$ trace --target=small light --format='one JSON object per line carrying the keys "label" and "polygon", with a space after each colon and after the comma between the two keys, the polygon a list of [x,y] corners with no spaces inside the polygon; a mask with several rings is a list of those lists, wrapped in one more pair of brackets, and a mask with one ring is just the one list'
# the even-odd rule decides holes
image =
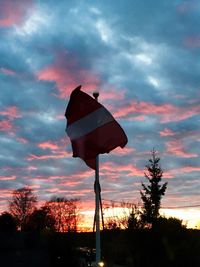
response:
{"label": "small light", "polygon": [[101,267],[105,266],[104,265],[104,261],[103,263],[102,261],[97,264]]}

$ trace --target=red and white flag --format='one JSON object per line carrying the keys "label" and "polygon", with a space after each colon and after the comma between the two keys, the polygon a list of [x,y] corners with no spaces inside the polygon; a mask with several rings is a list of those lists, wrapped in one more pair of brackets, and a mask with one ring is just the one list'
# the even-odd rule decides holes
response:
{"label": "red and white flag", "polygon": [[84,160],[87,165],[92,169],[96,169],[95,159],[97,155],[109,152],[119,146],[123,148],[127,143],[127,137],[124,131],[118,123],[113,117],[108,110],[93,98],[87,94],[81,91],[81,86],[79,86],[72,91],[68,105],[66,109],[65,115],[67,119],[67,124],[66,131],[71,141],[73,153],[73,157],[79,157]]}

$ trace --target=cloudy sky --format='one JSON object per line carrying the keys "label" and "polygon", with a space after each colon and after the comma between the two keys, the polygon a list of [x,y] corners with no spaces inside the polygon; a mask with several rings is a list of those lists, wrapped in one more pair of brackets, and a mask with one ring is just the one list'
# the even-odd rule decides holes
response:
{"label": "cloudy sky", "polygon": [[94,194],[93,190],[94,174],[79,158],[72,158],[70,142],[65,132],[66,121],[64,114],[71,90],[81,83],[84,91],[89,94],[98,89],[100,93],[99,101],[108,108],[124,129],[129,139],[128,145],[123,149],[117,149],[109,154],[100,156],[100,176],[102,191],[102,198],[107,200],[139,202],[141,185],[144,180],[144,170],[150,156],[150,152],[154,147],[159,153],[163,170],[163,182],[168,180],[168,188],[162,203],[163,207],[174,208],[167,211],[188,220],[200,220],[200,207],[188,207],[184,209],[179,207],[200,205],[200,168],[199,164],[200,118],[200,81],[199,77],[200,67],[200,32],[199,28],[200,18],[200,2],[196,0],[183,1],[179,0],[142,1],[138,0],[95,1],[45,0],[0,0],[0,176],[0,205],[3,212],[7,207],[7,203],[13,190],[27,185],[33,188],[40,201],[44,201],[55,195],[80,198],[82,209],[93,212],[94,204]]}

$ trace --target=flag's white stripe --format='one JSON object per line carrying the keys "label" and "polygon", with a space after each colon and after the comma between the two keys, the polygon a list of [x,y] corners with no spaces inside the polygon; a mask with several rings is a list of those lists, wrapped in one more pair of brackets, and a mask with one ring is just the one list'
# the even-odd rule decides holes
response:
{"label": "flag's white stripe", "polygon": [[66,131],[71,140],[74,140],[83,136],[104,125],[109,122],[114,121],[114,119],[112,115],[103,107],[102,107],[84,117],[79,120],[76,121],[67,127]]}

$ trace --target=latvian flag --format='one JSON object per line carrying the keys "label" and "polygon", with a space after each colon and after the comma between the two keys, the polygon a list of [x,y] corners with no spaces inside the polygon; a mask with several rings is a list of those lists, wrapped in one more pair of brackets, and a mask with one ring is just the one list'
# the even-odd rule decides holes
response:
{"label": "latvian flag", "polygon": [[122,148],[127,144],[127,137],[125,133],[121,127],[113,117],[104,106],[103,106],[93,98],[87,94],[81,91],[81,85],[75,89],[71,92],[70,100],[66,109],[65,116],[67,119],[67,124],[66,131],[71,141],[73,153],[73,157],[79,157],[84,160],[87,165],[92,169],[96,169],[95,159],[97,155],[109,152],[119,146]]}

